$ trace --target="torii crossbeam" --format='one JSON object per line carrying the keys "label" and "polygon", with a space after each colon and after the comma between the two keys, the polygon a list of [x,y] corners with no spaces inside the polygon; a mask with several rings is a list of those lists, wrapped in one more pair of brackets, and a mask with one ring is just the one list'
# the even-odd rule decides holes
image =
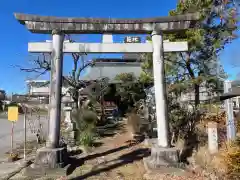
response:
{"label": "torii crossbeam", "polygon": [[[63,53],[152,53],[153,51],[153,47],[152,43],[65,43],[64,41],[63,46]],[[28,46],[28,52],[35,53],[48,53],[52,52],[52,43],[50,42],[38,42],[36,43],[29,43]],[[188,50],[188,43],[186,42],[164,42],[163,45],[164,52],[183,52]]]}

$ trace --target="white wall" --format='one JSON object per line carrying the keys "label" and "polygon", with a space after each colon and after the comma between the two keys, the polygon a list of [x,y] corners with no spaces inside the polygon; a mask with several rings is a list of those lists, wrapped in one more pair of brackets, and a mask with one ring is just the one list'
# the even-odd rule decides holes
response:
{"label": "white wall", "polygon": [[[36,95],[40,94],[38,95],[49,95],[50,91],[50,90],[49,86],[45,87],[36,87],[30,86],[30,87],[29,91],[30,95],[36,94]],[[65,94],[67,92],[68,88],[64,87],[62,87],[62,93]]]}
{"label": "white wall", "polygon": [[31,86],[29,90],[31,95],[36,94],[48,95],[49,93],[49,87],[35,87]]}
{"label": "white wall", "polygon": [[[206,87],[202,86],[202,88],[201,86],[199,90],[200,92],[199,97],[200,101],[205,101],[211,98],[211,96],[209,95]],[[182,93],[181,98],[180,96],[180,101],[194,101],[195,99],[195,94],[194,89],[192,92],[186,93]]]}

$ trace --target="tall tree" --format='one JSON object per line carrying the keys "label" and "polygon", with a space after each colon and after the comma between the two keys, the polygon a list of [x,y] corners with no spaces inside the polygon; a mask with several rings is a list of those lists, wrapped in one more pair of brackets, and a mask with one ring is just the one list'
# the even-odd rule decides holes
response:
{"label": "tall tree", "polygon": [[[166,78],[169,84],[172,84],[169,89],[193,89],[195,93],[194,104],[196,108],[200,102],[200,83],[205,82],[214,85],[219,79],[216,75],[217,70],[213,74],[213,68],[211,68],[210,64],[218,63],[220,53],[226,45],[236,38],[235,32],[237,29],[237,4],[235,4],[234,0],[186,0],[178,2],[176,9],[170,11],[168,15],[172,16],[194,12],[199,12],[201,16],[200,21],[200,28],[190,29],[184,32],[177,32],[173,34],[164,36],[171,41],[187,41],[189,45],[189,52],[174,53],[170,53],[165,56],[166,61],[170,61],[172,65],[170,69],[166,67]],[[147,59],[147,63],[152,69],[152,63],[151,65]]]}
{"label": "tall tree", "polygon": [[216,62],[220,59],[217,58],[222,50],[224,49],[225,45],[229,43],[236,37],[234,33],[237,29],[237,18],[236,5],[234,0],[184,0],[178,4],[176,9],[169,12],[171,16],[192,12],[199,12],[201,16],[200,23],[200,28],[194,29],[190,29],[184,32],[172,34],[167,38],[173,41],[184,40],[188,41],[189,47],[190,48],[188,52],[180,53],[177,60],[181,62],[181,68],[185,68],[185,79],[189,79],[193,83],[193,87],[195,92],[195,108],[200,102],[199,94],[200,89],[200,85],[203,81],[207,81],[215,79],[216,75],[212,76],[209,66],[210,63]]}

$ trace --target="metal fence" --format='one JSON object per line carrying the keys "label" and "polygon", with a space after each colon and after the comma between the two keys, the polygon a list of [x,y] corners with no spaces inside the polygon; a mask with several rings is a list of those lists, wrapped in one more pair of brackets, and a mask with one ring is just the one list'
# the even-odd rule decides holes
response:
{"label": "metal fence", "polygon": [[16,122],[12,123],[11,142],[11,147],[9,153],[16,153],[19,155],[23,155],[25,159],[26,154],[33,152],[38,148],[43,145],[45,145],[45,141],[47,133],[48,125],[48,112],[45,110],[41,109],[37,107],[29,107],[24,104],[18,104],[21,109],[22,107],[23,113],[24,114],[20,114],[18,119]]}

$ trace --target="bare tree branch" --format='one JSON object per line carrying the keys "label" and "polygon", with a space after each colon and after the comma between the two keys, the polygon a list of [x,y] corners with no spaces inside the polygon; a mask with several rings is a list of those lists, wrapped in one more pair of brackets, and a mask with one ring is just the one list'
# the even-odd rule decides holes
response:
{"label": "bare tree branch", "polygon": [[[71,72],[69,76],[64,76],[62,77],[64,82],[65,82],[70,86],[67,92],[71,95],[75,102],[76,103],[77,103],[79,96],[79,89],[87,87],[87,85],[84,81],[80,80],[80,76],[84,69],[95,64],[95,61],[86,61],[85,59],[87,55],[87,53],[83,52],[85,53],[72,53],[73,65],[72,71]],[[21,71],[38,74],[38,77],[44,74],[49,71],[51,71],[51,54],[49,53],[42,53],[28,62],[32,62],[32,66],[28,67],[17,66]],[[71,37],[70,35],[65,35],[65,38],[71,43],[75,42]]]}
{"label": "bare tree branch", "polygon": [[46,72],[50,71],[51,67],[50,58],[50,54],[48,53],[47,55],[46,53],[42,53],[40,54],[36,57],[33,58],[35,59],[30,59],[29,62],[31,62],[34,67],[28,67],[30,68],[23,67],[20,65],[16,65],[14,66],[18,68],[22,71],[23,71],[31,73],[35,73],[39,75],[37,76],[40,76],[46,73]]}

